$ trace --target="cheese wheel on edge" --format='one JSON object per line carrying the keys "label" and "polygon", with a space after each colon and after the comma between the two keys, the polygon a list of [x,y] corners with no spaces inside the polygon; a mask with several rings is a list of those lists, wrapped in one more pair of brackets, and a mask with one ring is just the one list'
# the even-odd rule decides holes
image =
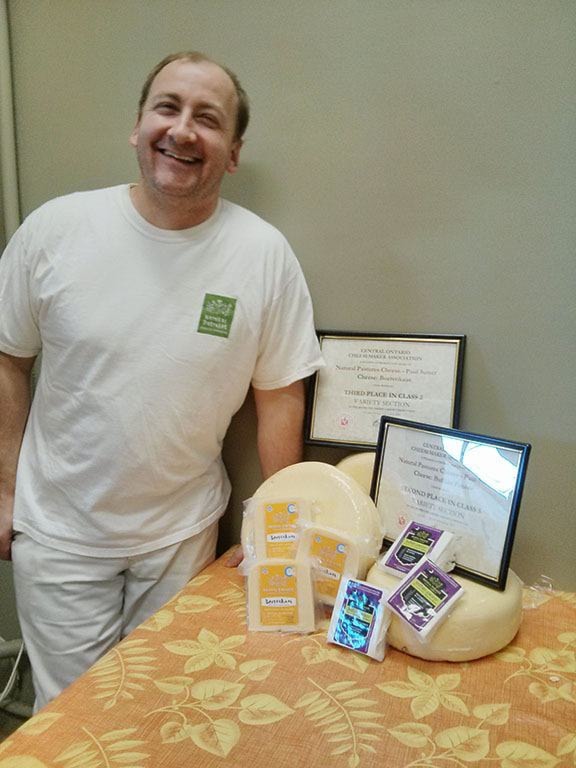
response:
{"label": "cheese wheel on edge", "polygon": [[[359,571],[361,579],[377,558],[381,547],[383,535],[378,511],[371,498],[356,481],[330,464],[309,461],[298,463],[284,468],[270,477],[256,490],[254,497],[268,499],[293,497],[308,500],[311,505],[312,524],[340,531],[357,544],[360,552],[360,562]],[[244,517],[242,529],[242,540],[250,541],[253,537],[250,530],[252,523],[250,518]]]}
{"label": "cheese wheel on edge", "polygon": [[376,452],[362,452],[364,453],[353,454],[342,459],[335,467],[357,481],[362,488],[369,494],[370,493]]}
{"label": "cheese wheel on edge", "polygon": [[[392,647],[416,657],[427,660],[460,662],[474,660],[498,651],[510,643],[518,631],[522,616],[522,582],[514,572],[509,569],[506,590],[498,591],[456,575],[450,574],[464,589],[464,593],[445,620],[426,641],[422,641],[405,621],[394,614],[388,631],[387,640]],[[385,572],[376,564],[371,568],[366,580],[374,585],[391,591],[398,586],[399,579]]]}

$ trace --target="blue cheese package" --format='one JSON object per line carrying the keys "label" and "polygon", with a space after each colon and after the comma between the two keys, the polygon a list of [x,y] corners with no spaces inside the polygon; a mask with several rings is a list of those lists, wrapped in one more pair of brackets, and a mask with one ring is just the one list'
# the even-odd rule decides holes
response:
{"label": "blue cheese package", "polygon": [[336,599],[327,636],[327,641],[364,654],[380,661],[384,660],[386,648],[386,633],[390,623],[391,615],[386,603],[389,593],[385,590],[363,581],[343,577]]}

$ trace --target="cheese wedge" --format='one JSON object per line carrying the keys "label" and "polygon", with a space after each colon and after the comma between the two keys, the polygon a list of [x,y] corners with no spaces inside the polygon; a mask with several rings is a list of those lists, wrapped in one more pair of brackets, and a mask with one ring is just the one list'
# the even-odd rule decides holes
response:
{"label": "cheese wedge", "polygon": [[340,531],[319,526],[313,525],[304,528],[300,536],[300,543],[298,549],[298,558],[310,563],[312,570],[315,594],[318,601],[328,605],[333,605],[337,596],[341,579],[343,575],[353,578],[357,578],[359,568],[360,556],[359,546]]}
{"label": "cheese wedge", "polygon": [[248,573],[248,627],[250,631],[281,631],[307,633],[314,631],[315,623],[314,601],[310,565],[290,559],[269,559],[252,564]]}
{"label": "cheese wedge", "polygon": [[242,544],[244,556],[249,559],[261,560],[271,558],[295,558],[297,550],[299,537],[302,526],[310,522],[310,504],[305,500],[292,497],[284,499],[275,498],[270,500],[258,497],[248,500],[244,512],[244,519],[251,518],[250,523],[242,527]]}
{"label": "cheese wedge", "polygon": [[[386,640],[392,647],[417,657],[428,660],[469,661],[497,652],[511,642],[519,628],[522,616],[522,582],[513,571],[509,571],[505,591],[498,591],[459,576],[451,575],[464,589],[463,595],[454,605],[452,611],[445,620],[428,639],[422,641],[412,629],[400,617],[393,615]],[[375,565],[369,572],[366,580],[379,587],[392,590],[398,586],[398,579]]]}

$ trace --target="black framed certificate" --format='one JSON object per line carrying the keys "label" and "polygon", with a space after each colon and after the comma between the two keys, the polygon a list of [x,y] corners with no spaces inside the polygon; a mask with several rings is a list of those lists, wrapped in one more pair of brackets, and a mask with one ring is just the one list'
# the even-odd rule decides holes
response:
{"label": "black framed certificate", "polygon": [[450,427],[458,427],[465,342],[464,335],[365,334],[336,331],[317,331],[325,365],[314,375],[308,393],[305,429],[305,441],[310,444],[335,445],[356,449],[376,448],[381,416],[386,416]]}
{"label": "black framed certificate", "polygon": [[381,421],[371,492],[386,531],[385,543],[391,544],[408,522],[412,521],[450,532],[456,536],[456,573],[500,590],[505,589],[516,525],[530,449],[530,445],[436,426],[383,417]]}

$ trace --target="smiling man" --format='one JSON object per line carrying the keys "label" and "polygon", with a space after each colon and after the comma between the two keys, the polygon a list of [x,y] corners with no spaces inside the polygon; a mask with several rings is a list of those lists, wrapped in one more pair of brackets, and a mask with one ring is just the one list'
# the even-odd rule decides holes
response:
{"label": "smiling man", "polygon": [[[135,147],[141,175],[136,184],[78,193],[50,201],[29,216],[10,243],[0,262],[0,397],[3,429],[0,438],[0,557],[13,559],[18,613],[32,667],[38,707],[47,702],[140,622],[156,610],[214,557],[218,522],[226,507],[231,489],[221,458],[222,443],[232,417],[252,386],[256,403],[258,452],[264,477],[302,458],[303,380],[321,365],[310,299],[300,267],[282,234],[255,215],[219,196],[223,176],[236,171],[249,112],[247,97],[235,75],[200,53],[192,52],[168,56],[153,69],[144,85],[130,142]],[[42,364],[33,402],[29,397],[30,370],[41,350]]]}
{"label": "smiling man", "polygon": [[137,209],[152,223],[171,229],[178,229],[199,224],[212,214],[217,206],[223,175],[236,172],[242,140],[236,129],[240,98],[246,99],[242,92],[238,93],[231,76],[216,64],[205,60],[176,59],[165,65],[152,80],[130,140],[136,148],[141,174],[141,183],[132,189],[132,200]]}

